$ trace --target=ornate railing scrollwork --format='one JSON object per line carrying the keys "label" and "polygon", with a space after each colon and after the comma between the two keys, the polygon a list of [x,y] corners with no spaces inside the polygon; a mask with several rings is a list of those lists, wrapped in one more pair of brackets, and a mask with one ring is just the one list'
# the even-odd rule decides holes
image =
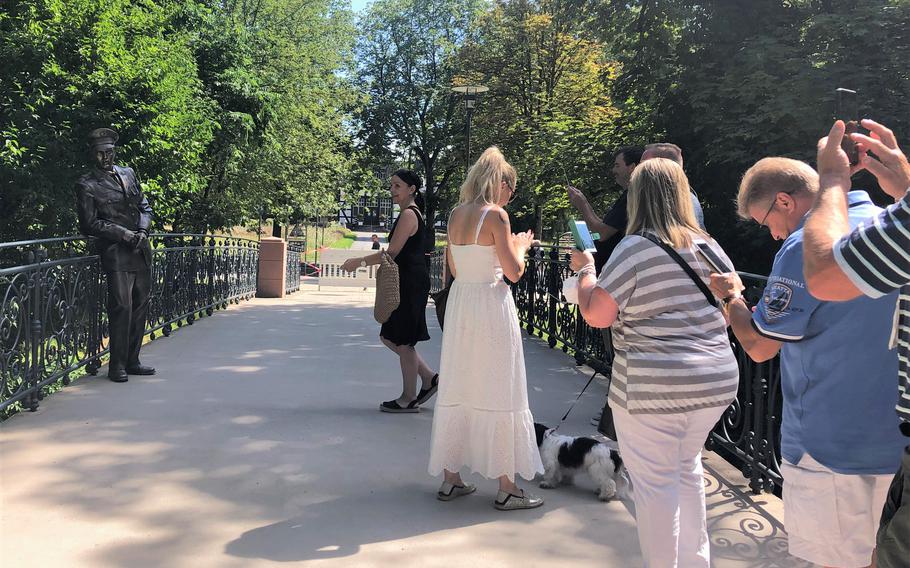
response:
{"label": "ornate railing scrollwork", "polygon": [[285,293],[289,294],[299,291],[301,284],[301,265],[305,254],[305,250],[302,243],[287,242],[287,254],[285,284]]}
{"label": "ornate railing scrollwork", "polygon": [[[66,385],[73,375],[84,370],[94,375],[107,351],[106,283],[99,257],[91,253],[91,241],[80,236],[0,244],[0,419],[22,408],[35,410],[49,385],[61,382]],[[213,311],[255,295],[259,253],[258,242],[233,237],[189,234],[153,234],[150,238],[153,250],[152,288],[146,332],[154,339]]]}

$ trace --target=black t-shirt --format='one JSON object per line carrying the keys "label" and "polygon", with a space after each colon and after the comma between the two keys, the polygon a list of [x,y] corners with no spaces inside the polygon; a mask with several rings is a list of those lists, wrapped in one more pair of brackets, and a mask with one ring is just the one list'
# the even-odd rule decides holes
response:
{"label": "black t-shirt", "polygon": [[603,218],[603,223],[618,230],[614,235],[605,240],[596,240],[595,245],[596,251],[594,255],[595,266],[598,274],[609,258],[613,251],[625,235],[625,231],[628,224],[627,203],[627,191],[623,191],[619,197]]}

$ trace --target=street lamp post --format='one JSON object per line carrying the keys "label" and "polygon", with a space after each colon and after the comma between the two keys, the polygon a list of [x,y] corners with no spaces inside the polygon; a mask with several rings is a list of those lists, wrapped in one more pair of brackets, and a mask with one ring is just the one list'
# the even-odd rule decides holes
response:
{"label": "street lamp post", "polygon": [[464,100],[466,115],[466,140],[465,163],[466,172],[470,166],[471,160],[471,125],[473,112],[480,94],[489,91],[488,87],[479,85],[469,85],[467,86],[457,86],[452,88],[452,91],[462,95]]}

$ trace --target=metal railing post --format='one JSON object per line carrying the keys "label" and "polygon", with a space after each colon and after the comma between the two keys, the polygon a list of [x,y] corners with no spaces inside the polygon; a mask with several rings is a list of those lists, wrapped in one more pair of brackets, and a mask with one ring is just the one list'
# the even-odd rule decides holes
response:
{"label": "metal railing post", "polygon": [[546,262],[547,304],[547,322],[546,326],[548,337],[548,345],[552,348],[556,346],[558,329],[557,320],[557,295],[561,292],[558,288],[558,275],[556,271],[556,267],[559,261],[559,253],[557,248],[551,248],[548,254],[548,262]]}

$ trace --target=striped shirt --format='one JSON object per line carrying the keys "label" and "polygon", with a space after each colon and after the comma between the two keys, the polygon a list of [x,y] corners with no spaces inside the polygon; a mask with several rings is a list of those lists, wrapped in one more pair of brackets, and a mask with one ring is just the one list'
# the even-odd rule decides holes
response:
{"label": "striped shirt", "polygon": [[904,197],[875,217],[861,224],[835,244],[834,253],[837,263],[858,289],[868,296],[877,298],[899,289],[900,293],[894,316],[894,329],[892,333],[892,345],[896,345],[899,359],[897,412],[902,422],[901,430],[910,437],[910,189]]}
{"label": "striped shirt", "polygon": [[[719,309],[709,304],[703,293],[681,267],[661,248],[649,240],[637,235],[627,235],[619,244],[602,271],[597,283],[618,303],[619,315],[612,327],[615,355],[609,401],[633,414],[679,413],[704,408],[729,405],[736,395],[739,377],[737,362],[731,348],[724,319]],[[707,285],[710,269],[701,263],[690,248],[677,250]],[[722,249],[712,241],[709,245],[729,266],[733,265]]]}

